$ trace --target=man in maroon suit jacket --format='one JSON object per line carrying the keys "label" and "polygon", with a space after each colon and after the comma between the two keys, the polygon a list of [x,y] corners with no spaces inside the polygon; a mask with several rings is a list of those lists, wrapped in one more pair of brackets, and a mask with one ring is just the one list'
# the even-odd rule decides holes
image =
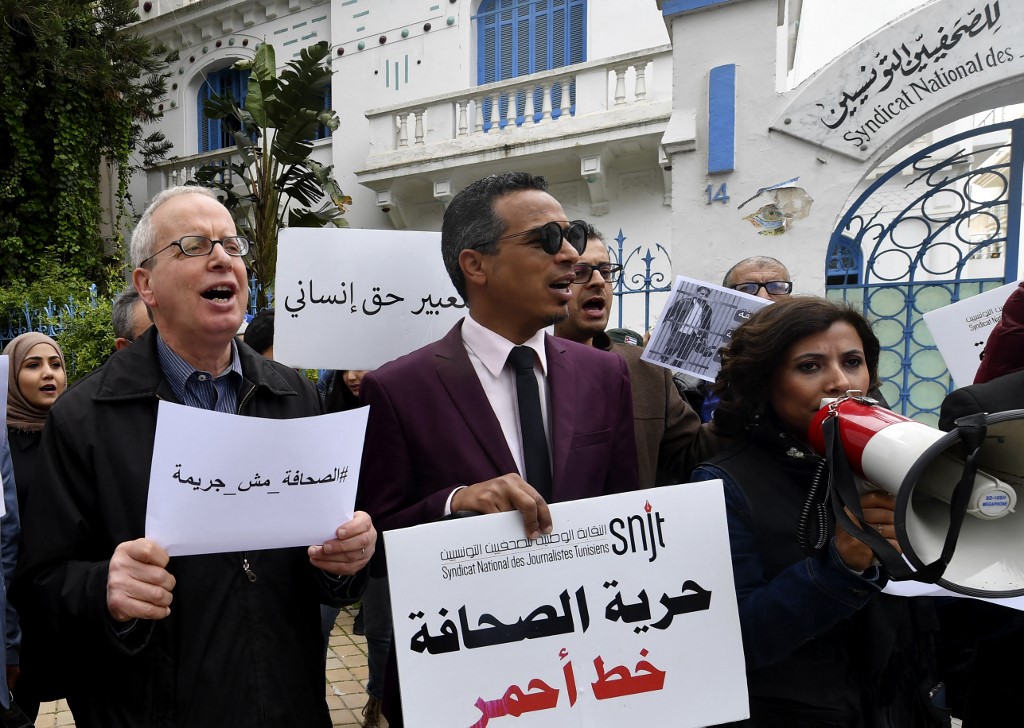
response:
{"label": "man in maroon suit jacket", "polygon": [[[550,532],[553,524],[544,498],[523,478],[525,457],[518,422],[514,374],[505,362],[513,346],[524,345],[533,349],[550,452],[552,501],[564,501],[636,489],[638,476],[629,375],[624,361],[618,356],[547,335],[542,329],[565,318],[575,275],[573,267],[586,243],[586,232],[569,224],[560,205],[546,190],[546,180],[521,172],[486,177],[465,187],[449,204],[442,225],[442,255],[453,283],[468,305],[469,315],[439,341],[389,363],[364,377],[360,399],[370,407],[357,507],[370,513],[380,531],[435,521],[460,510],[481,513],[520,510],[528,537]],[[393,650],[385,685],[384,712],[391,726],[401,725]]]}

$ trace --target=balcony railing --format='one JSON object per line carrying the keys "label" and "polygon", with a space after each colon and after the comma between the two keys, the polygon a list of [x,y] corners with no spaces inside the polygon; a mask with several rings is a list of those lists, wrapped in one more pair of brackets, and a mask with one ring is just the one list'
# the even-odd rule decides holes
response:
{"label": "balcony railing", "polygon": [[506,143],[505,137],[529,129],[532,135],[550,127],[552,134],[568,133],[564,122],[576,120],[576,132],[585,132],[588,128],[615,125],[614,116],[643,117],[642,110],[671,100],[671,48],[664,46],[656,48],[474,87],[415,101],[409,104],[372,109],[366,115],[370,123],[370,151],[368,166],[374,166],[434,144],[492,142],[497,145]]}
{"label": "balcony railing", "polygon": [[[240,157],[232,147],[199,154],[162,161],[147,170],[147,183],[150,197],[169,187],[186,184],[194,180],[197,171],[207,165],[217,165],[223,167],[223,180],[234,185],[243,183],[238,180],[228,164],[240,161]],[[314,142],[311,157],[324,165],[332,163],[332,152],[329,138]]]}

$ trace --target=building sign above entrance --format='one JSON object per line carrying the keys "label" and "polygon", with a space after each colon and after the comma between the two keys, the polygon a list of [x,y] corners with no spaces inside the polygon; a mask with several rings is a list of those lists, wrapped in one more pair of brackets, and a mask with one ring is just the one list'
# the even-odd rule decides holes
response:
{"label": "building sign above entrance", "polygon": [[984,4],[965,0],[940,0],[926,5],[873,34],[810,78],[771,128],[858,159],[867,159],[878,147],[920,117],[969,92],[1022,75],[1024,68],[1024,3],[993,0]]}

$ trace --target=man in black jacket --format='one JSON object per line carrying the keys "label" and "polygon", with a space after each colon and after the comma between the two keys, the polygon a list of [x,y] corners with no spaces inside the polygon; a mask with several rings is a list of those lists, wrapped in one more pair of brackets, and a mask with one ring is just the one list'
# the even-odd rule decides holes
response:
{"label": "man in black jacket", "polygon": [[[367,514],[360,513],[337,529],[336,538],[311,547],[168,558],[167,551],[144,535],[150,464],[153,452],[158,403],[161,399],[220,412],[279,419],[320,414],[319,399],[312,384],[296,372],[261,357],[233,340],[249,298],[243,257],[248,249],[227,211],[208,190],[192,187],[170,189],[154,198],[132,238],[133,282],[156,325],[61,397],[51,412],[41,443],[42,478],[25,509],[24,547],[13,595],[21,613],[59,646],[68,700],[78,727],[331,726],[324,690],[320,602],[357,599],[362,570],[374,552],[376,533]],[[228,431],[197,433],[197,437],[223,437],[224,448],[241,448]]]}

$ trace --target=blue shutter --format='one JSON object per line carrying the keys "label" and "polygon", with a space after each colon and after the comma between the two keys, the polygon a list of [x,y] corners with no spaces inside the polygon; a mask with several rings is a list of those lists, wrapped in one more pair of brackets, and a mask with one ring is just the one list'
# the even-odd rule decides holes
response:
{"label": "blue shutter", "polygon": [[240,120],[235,120],[207,119],[203,110],[206,102],[213,94],[222,95],[228,90],[243,108],[248,88],[249,71],[238,71],[229,67],[209,74],[201,86],[197,95],[198,133],[198,144],[199,154],[235,146],[231,127],[240,128]]}
{"label": "blue shutter", "polygon": [[[316,129],[313,139],[318,140],[330,138],[333,132],[324,124],[318,123]],[[329,84],[324,91],[324,110],[330,110],[332,107],[332,92],[331,87]]]}
{"label": "blue shutter", "polygon": [[[473,18],[477,25],[477,78],[480,85],[544,71],[586,61],[586,0],[484,0]],[[574,86],[564,90],[556,85],[553,94],[553,114],[557,117],[562,92],[570,93],[570,109],[574,104]],[[516,100],[517,124],[522,124],[525,108],[525,94],[521,92]],[[491,99],[485,99],[483,107],[485,131],[489,126]],[[503,96],[499,102],[499,115],[504,126],[508,100]],[[540,113],[542,98],[539,88],[534,97],[536,113]]]}

